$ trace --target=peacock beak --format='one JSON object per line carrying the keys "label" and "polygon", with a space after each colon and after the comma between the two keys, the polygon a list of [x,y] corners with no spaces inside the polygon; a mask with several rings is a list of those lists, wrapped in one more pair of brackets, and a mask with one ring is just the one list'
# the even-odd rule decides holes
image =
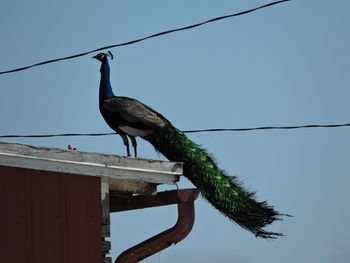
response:
{"label": "peacock beak", "polygon": [[95,56],[94,56],[91,58],[97,59],[97,55]]}

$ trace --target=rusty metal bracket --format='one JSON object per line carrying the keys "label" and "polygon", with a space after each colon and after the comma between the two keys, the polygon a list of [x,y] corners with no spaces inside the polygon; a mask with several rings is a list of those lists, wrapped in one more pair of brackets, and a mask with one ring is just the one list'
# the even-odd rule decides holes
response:
{"label": "rusty metal bracket", "polygon": [[[142,242],[135,246],[130,248],[119,255],[115,262],[116,263],[136,263],[166,248],[183,240],[190,232],[193,226],[195,217],[194,202],[199,194],[199,189],[183,189],[181,190],[176,190],[159,193],[155,196],[138,196],[131,198],[127,201],[115,200],[117,199],[111,200],[111,207],[114,207],[113,211],[119,211],[157,206],[168,205],[177,203],[178,207],[178,219],[176,224],[171,228]],[[129,205],[127,207],[121,204],[124,202]]]}

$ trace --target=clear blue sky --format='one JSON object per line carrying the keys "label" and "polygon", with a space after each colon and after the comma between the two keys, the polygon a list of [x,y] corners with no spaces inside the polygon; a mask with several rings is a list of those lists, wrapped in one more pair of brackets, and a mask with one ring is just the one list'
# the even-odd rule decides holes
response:
{"label": "clear blue sky", "polygon": [[[295,0],[290,2],[243,16],[207,25],[196,29],[155,38],[141,43],[111,50],[117,58],[111,63],[111,80],[115,93],[139,99],[159,111],[181,129],[222,128],[234,128],[270,125],[289,125],[350,122],[350,73],[349,1],[312,0],[304,1]],[[286,236],[273,241],[261,240],[232,223],[200,198],[196,203],[196,221],[193,230],[185,240],[143,262],[206,262],[335,263],[350,262],[350,208],[349,204],[350,170],[350,128],[277,131],[259,131],[236,133],[214,133],[190,135],[192,139],[206,148],[215,156],[220,166],[232,175],[238,175],[247,187],[256,191],[259,199],[266,200],[280,211],[295,216],[274,224],[270,230],[283,232]],[[150,34],[255,7],[269,1],[237,0],[120,1],[32,1],[2,0],[0,11],[0,71],[138,38]],[[0,134],[24,134],[82,132],[111,132],[98,113],[99,63],[87,56],[73,60],[56,63],[12,74],[0,75]],[[112,216],[112,258],[127,248],[173,225],[176,219],[176,207],[169,207],[121,213]],[[71,144],[80,150],[125,155],[125,150],[118,136],[88,138],[14,139],[9,141],[64,148]],[[140,157],[159,158],[150,145],[140,140]],[[192,187],[186,179],[182,179],[180,187]]]}

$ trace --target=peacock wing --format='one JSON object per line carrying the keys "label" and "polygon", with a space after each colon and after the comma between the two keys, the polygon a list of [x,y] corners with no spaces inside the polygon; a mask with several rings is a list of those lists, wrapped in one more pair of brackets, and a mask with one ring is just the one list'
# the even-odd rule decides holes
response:
{"label": "peacock wing", "polygon": [[138,127],[145,127],[153,129],[156,128],[161,128],[165,126],[167,120],[160,114],[148,106],[134,99],[126,97],[116,97],[112,97],[103,101],[103,106],[107,111],[118,114],[125,122],[131,125],[134,124]]}

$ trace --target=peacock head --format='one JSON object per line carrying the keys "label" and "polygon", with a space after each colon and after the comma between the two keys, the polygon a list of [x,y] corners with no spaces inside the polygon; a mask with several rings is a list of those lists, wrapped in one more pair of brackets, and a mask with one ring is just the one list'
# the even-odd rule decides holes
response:
{"label": "peacock head", "polygon": [[104,62],[108,60],[108,56],[109,57],[112,59],[114,58],[113,54],[109,51],[106,53],[100,53],[93,57],[91,58],[94,58],[100,61],[100,62]]}

